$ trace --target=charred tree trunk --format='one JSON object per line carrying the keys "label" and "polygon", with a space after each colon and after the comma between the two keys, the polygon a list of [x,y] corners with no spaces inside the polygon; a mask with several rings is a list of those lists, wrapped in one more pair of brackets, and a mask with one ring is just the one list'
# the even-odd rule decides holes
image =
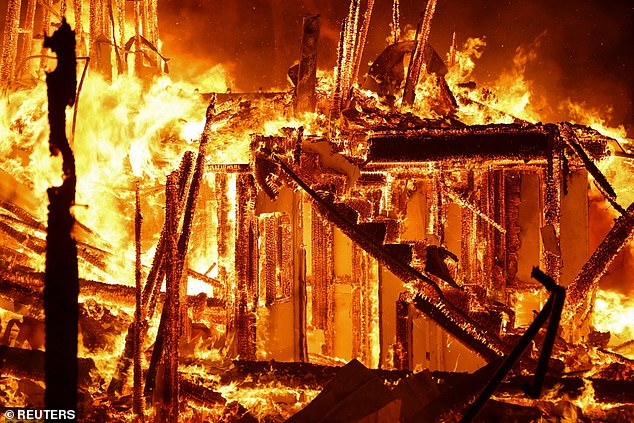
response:
{"label": "charred tree trunk", "polygon": [[79,290],[76,242],[72,236],[74,221],[70,208],[74,202],[76,181],[74,157],[65,132],[65,108],[74,103],[76,86],[75,34],[63,18],[61,27],[50,37],[45,38],[44,45],[57,54],[57,68],[47,75],[50,132],[49,147],[53,156],[62,153],[64,180],[60,187],[52,187],[48,189],[49,207],[44,295],[44,301],[46,332],[45,355],[45,381],[46,385],[45,406],[49,409],[77,409],[77,385],[78,373],[77,352],[78,330],[78,298]]}

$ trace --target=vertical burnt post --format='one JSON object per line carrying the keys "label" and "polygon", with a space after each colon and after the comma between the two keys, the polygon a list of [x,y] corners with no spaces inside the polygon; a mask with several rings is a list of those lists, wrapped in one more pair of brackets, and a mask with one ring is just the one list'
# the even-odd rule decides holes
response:
{"label": "vertical burnt post", "polygon": [[435,12],[437,0],[429,0],[419,22],[416,34],[416,43],[414,51],[412,53],[405,83],[402,101],[403,105],[411,107],[414,103],[416,94],[416,89],[425,58],[425,50],[428,44],[431,27],[431,22]]}
{"label": "vertical burnt post", "polygon": [[298,79],[296,89],[295,110],[296,114],[310,112],[314,112],[316,103],[315,89],[316,81],[317,57],[317,48],[320,29],[320,15],[313,16],[305,16],[303,20],[303,34],[301,46]]}
{"label": "vertical burnt post", "polygon": [[48,95],[48,114],[50,129],[49,147],[53,156],[61,153],[63,161],[63,182],[61,186],[48,188],[49,209],[47,235],[46,266],[44,292],[45,330],[46,337],[45,348],[45,407],[49,409],[77,409],[77,378],[78,374],[77,353],[78,329],[78,299],[79,287],[76,243],[72,236],[74,221],[70,208],[74,204],[76,180],[74,156],[65,133],[65,108],[74,104],[76,85],[76,68],[75,35],[64,18],[60,27],[51,37],[45,37],[43,46],[49,48],[57,54],[57,68],[46,76]]}
{"label": "vertical burnt post", "polygon": [[141,235],[142,217],[140,203],[139,180],[135,181],[135,268],[136,304],[133,329],[134,337],[133,398],[133,402],[134,412],[142,422],[144,418],[142,391],[142,354],[144,326],[142,323],[142,293],[143,289],[141,279],[141,271],[142,267],[141,260]]}
{"label": "vertical burnt post", "polygon": [[0,65],[0,86],[4,86],[12,79],[15,69],[15,62],[17,54],[21,6],[22,0],[9,0],[6,13],[4,33]]}
{"label": "vertical burnt post", "polygon": [[[182,275],[182,261],[180,260],[177,240],[178,236],[177,222],[170,219],[167,227],[166,288],[166,300],[163,313],[166,318],[167,333],[165,339],[164,372],[164,387],[162,408],[166,412],[162,415],[165,421],[172,422],[178,421],[178,347],[180,324],[180,279]],[[178,201],[177,186],[177,175],[173,172],[168,178],[166,186],[166,214],[170,216],[176,214]]]}
{"label": "vertical burnt post", "polygon": [[396,325],[396,350],[394,356],[394,366],[399,370],[409,370],[411,358],[410,357],[410,344],[409,339],[411,333],[409,315],[409,302],[405,299],[407,298],[406,294],[401,294],[398,301],[396,303],[396,316],[397,320]]}
{"label": "vertical burnt post", "polygon": [[238,344],[238,356],[244,360],[256,360],[256,340],[255,313],[257,305],[258,275],[258,252],[257,243],[258,235],[256,219],[254,214],[255,198],[255,182],[252,174],[238,174],[236,185],[237,197],[235,259],[235,265],[237,280],[237,288],[235,312],[235,321],[237,326]]}

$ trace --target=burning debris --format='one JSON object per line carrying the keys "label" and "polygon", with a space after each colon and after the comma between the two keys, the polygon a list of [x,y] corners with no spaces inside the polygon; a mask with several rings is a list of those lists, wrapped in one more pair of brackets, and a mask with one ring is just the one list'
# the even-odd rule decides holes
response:
{"label": "burning debris", "polygon": [[[294,89],[270,93],[201,92],[167,80],[158,35],[157,2],[76,1],[72,4],[11,0],[7,11],[0,77],[9,104],[0,122],[2,158],[0,209],[0,355],[2,406],[53,407],[51,388],[65,382],[51,364],[50,354],[77,367],[76,393],[79,421],[120,421],[152,419],[161,421],[533,421],[540,419],[591,419],[595,421],[627,421],[632,415],[632,339],[613,345],[610,334],[592,328],[601,277],[633,236],[632,207],[621,207],[614,187],[601,170],[618,141],[581,125],[532,123],[497,108],[476,95],[474,82],[454,79],[461,61],[454,40],[448,66],[428,42],[437,2],[428,1],[412,41],[402,35],[399,1],[392,3],[392,43],[371,65],[365,80],[360,73],[375,3],[352,0],[342,26],[333,76],[318,71],[317,54],[321,21],[318,15],[304,17],[298,65],[288,70]],[[68,312],[77,316],[77,324],[51,312],[50,287],[55,263],[64,263],[68,254],[54,243],[55,222],[44,223],[40,184],[59,182],[58,171],[37,163],[48,154],[41,84],[29,79],[39,57],[41,70],[49,59],[32,51],[49,46],[56,53],[57,69],[46,76],[51,82],[64,72],[70,78],[61,101],[49,92],[51,152],[62,152],[62,185],[74,188],[64,198],[68,243],[74,250],[79,276],[65,292]],[[66,138],[65,109],[75,97],[76,66],[54,40],[72,33],[64,15],[74,24],[77,49],[90,62],[81,109],[75,101],[72,146]],[[588,179],[620,215],[592,256],[589,250]],[[45,33],[61,22],[56,33],[42,43],[34,36],[40,18]],[[85,107],[110,125],[82,125]],[[51,334],[62,323],[79,341]],[[479,124],[473,124],[473,110],[485,115]],[[60,281],[78,271],[63,270]]]}

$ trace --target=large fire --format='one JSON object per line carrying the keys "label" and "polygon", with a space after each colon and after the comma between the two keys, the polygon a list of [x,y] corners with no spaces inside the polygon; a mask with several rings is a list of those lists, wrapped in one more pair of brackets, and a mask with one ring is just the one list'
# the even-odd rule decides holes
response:
{"label": "large fire", "polygon": [[[440,55],[428,43],[437,1],[428,1],[416,30],[400,30],[399,1],[393,1],[389,45],[363,76],[360,70],[375,2],[352,0],[338,39],[337,64],[316,66],[319,18],[305,17],[300,63],[288,70],[292,88],[245,93],[232,92],[234,66],[219,64],[181,79],[169,75],[158,32],[157,2],[44,2],[8,0],[0,77],[3,93],[0,111],[0,345],[0,357],[9,363],[0,380],[0,407],[44,407],[44,379],[31,354],[44,350],[44,307],[41,301],[47,237],[47,188],[63,184],[62,158],[50,155],[46,74],[58,65],[34,35],[39,29],[51,33],[65,16],[76,30],[79,87],[74,106],[66,109],[66,130],[76,161],[76,194],[72,209],[79,270],[80,421],[119,421],[153,418],[157,421],[305,421],[345,384],[338,377],[367,378],[355,358],[382,377],[379,390],[391,399],[364,415],[337,405],[353,422],[372,414],[379,421],[409,421],[424,410],[440,419],[458,419],[481,387],[474,380],[487,372],[485,363],[516,354],[512,348],[544,311],[557,324],[553,289],[536,283],[530,267],[541,267],[558,285],[569,287],[559,335],[553,334],[552,379],[539,400],[518,392],[518,380],[531,373],[550,334],[537,328],[521,366],[491,398],[510,415],[522,406],[529,417],[614,421],[619,411],[632,418],[632,397],[610,393],[632,378],[634,301],[627,294],[631,262],[632,204],[630,140],[624,127],[610,127],[602,113],[568,99],[550,99],[549,110],[564,111],[570,123],[542,125],[550,117],[525,70],[537,56],[543,33],[530,46],[518,48],[512,62],[487,86],[474,83],[474,70],[487,46],[484,38],[470,38]],[[408,417],[401,387],[413,379],[428,396]],[[445,404],[449,391],[458,404],[452,411],[430,403]],[[461,376],[474,392],[456,391]],[[338,421],[333,411],[324,409],[324,418]],[[176,406],[164,399],[176,391]],[[434,150],[437,140],[453,144]],[[510,144],[495,144],[502,135]],[[177,388],[168,373],[174,368]]]}

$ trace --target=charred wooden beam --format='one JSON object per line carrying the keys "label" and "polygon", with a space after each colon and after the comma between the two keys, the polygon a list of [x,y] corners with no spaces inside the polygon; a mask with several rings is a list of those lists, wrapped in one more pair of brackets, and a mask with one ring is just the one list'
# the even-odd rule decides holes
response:
{"label": "charred wooden beam", "polygon": [[541,394],[552,350],[559,326],[560,319],[565,297],[565,289],[555,283],[553,279],[542,272],[537,268],[533,268],[531,276],[540,282],[552,294],[547,302],[513,349],[505,358],[475,400],[462,416],[461,423],[472,422],[515,364],[520,358],[540,329],[549,320],[546,336],[542,348],[536,370],[535,379],[532,384],[528,386],[527,393],[534,398],[538,398]]}
{"label": "charred wooden beam", "polygon": [[343,77],[345,63],[344,52],[346,22],[344,20],[341,25],[340,37],[337,50],[337,64],[334,71],[334,77],[333,75],[334,84],[331,96],[330,116],[329,117],[331,125],[334,125],[336,121],[340,116],[342,105],[342,87],[344,76]]}
{"label": "charred wooden beam", "polygon": [[358,80],[358,75],[360,68],[364,49],[366,44],[369,27],[373,11],[374,5],[374,0],[368,0],[367,7],[363,17],[363,21],[361,25],[357,48],[355,50],[354,62],[351,83],[356,85]]}
{"label": "charred wooden beam", "polygon": [[75,191],[76,181],[74,156],[66,136],[65,108],[75,102],[76,74],[75,35],[64,18],[60,28],[50,37],[45,37],[43,46],[49,48],[58,55],[56,70],[47,74],[48,115],[50,128],[49,149],[53,155],[61,154],[62,158],[63,182],[61,186],[48,188],[49,209],[47,235],[46,268],[44,291],[44,305],[46,329],[45,360],[45,406],[51,409],[77,409],[77,384],[78,374],[77,351],[78,329],[78,303],[79,287],[76,243],[72,235],[74,220],[70,210],[75,200]]}
{"label": "charred wooden beam", "polygon": [[[108,388],[108,395],[112,396],[121,392],[127,378],[134,352],[134,345],[133,338],[138,333],[141,345],[147,329],[147,321],[153,318],[155,308],[161,295],[160,290],[166,271],[167,237],[167,230],[170,225],[178,225],[184,206],[192,167],[193,153],[186,152],[181,161],[179,169],[175,172],[178,176],[178,206],[172,215],[166,214],[163,228],[161,232],[151,267],[142,293],[139,315],[140,322],[145,322],[143,328],[137,329],[135,324],[131,324],[126,335],[125,347],[119,359],[117,368]],[[135,299],[137,292],[135,290]]]}
{"label": "charred wooden beam", "polygon": [[406,106],[413,106],[415,99],[417,86],[424,61],[424,53],[429,41],[431,29],[431,24],[435,11],[437,0],[429,0],[426,5],[425,11],[421,16],[416,33],[416,46],[412,54],[403,93],[402,103]]}
{"label": "charred wooden beam", "polygon": [[475,161],[498,160],[511,160],[515,161],[544,160],[549,156],[549,137],[555,129],[547,126],[538,126],[526,127],[515,125],[490,125],[488,126],[473,126],[466,129],[432,129],[404,132],[380,133],[370,137],[368,157],[369,164],[387,163],[392,164],[401,162],[408,163],[450,160],[466,160]]}
{"label": "charred wooden beam", "polygon": [[617,203],[616,199],[617,195],[613,188],[588,154],[581,143],[570,124],[564,123],[559,125],[559,129],[562,135],[564,140],[573,150],[582,161],[586,170],[591,174],[595,181],[596,186],[613,207],[622,214],[625,214],[625,209]]}
{"label": "charred wooden beam", "polygon": [[140,201],[139,182],[136,180],[135,187],[135,295],[134,332],[134,357],[133,380],[133,406],[135,414],[140,421],[144,421],[144,407],[142,393],[142,356],[144,327],[146,322],[142,313],[141,257],[141,234],[142,218]]}
{"label": "charred wooden beam", "polygon": [[181,377],[180,388],[181,396],[195,403],[205,407],[212,408],[218,405],[222,405],[226,404],[226,399],[219,393],[208,388],[196,384]]}
{"label": "charred wooden beam", "polygon": [[[160,290],[160,286],[163,280],[165,271],[164,264],[164,258],[166,238],[166,228],[169,219],[175,219],[180,220],[180,212],[175,216],[165,216],[165,223],[160,235],[155,254],[150,271],[148,274],[143,293],[143,313],[147,315],[148,309],[153,310],[152,304],[157,294]],[[179,209],[180,211],[184,205],[188,185],[193,165],[193,153],[187,151],[183,156],[179,169],[179,202],[182,206]]]}
{"label": "charred wooden beam", "polygon": [[565,158],[563,152],[564,144],[561,138],[559,131],[550,130],[548,133],[548,149],[546,166],[545,171],[545,188],[543,196],[544,200],[544,226],[541,230],[543,239],[545,233],[551,233],[554,239],[550,247],[548,242],[541,252],[541,260],[547,274],[557,283],[561,273],[561,262],[559,242],[562,192],[565,192],[563,170]]}
{"label": "charred wooden beam", "polygon": [[[164,373],[164,388],[161,406],[163,410],[162,414],[169,423],[178,422],[178,403],[179,391],[178,360],[179,356],[178,347],[180,336],[181,319],[180,306],[180,281],[182,274],[183,262],[179,253],[179,246],[177,242],[178,226],[173,224],[168,226],[167,231],[166,283],[166,302],[163,309],[161,323],[165,322],[165,352],[163,357]],[[173,215],[178,207],[177,188],[177,176],[173,174],[168,177],[166,188],[166,214]],[[152,356],[158,349],[162,349],[157,338]]]}
{"label": "charred wooden beam", "polygon": [[16,63],[19,67],[16,72],[16,77],[20,77],[22,75],[17,74],[22,69],[22,65],[27,58],[31,55],[34,26],[34,22],[36,7],[36,0],[28,0],[24,20],[20,29],[21,35],[21,40],[17,57]]}
{"label": "charred wooden beam", "polygon": [[[173,173],[172,180],[173,186],[166,186],[166,250],[168,255],[165,262],[166,272],[171,268],[174,273],[171,277],[179,284],[184,272],[183,267],[187,257],[190,235],[196,208],[200,186],[204,174],[206,150],[211,132],[210,127],[212,116],[212,105],[207,109],[207,120],[200,143],[192,180],[187,197],[187,202],[183,211],[183,222],[180,235],[177,234],[178,228],[178,222],[171,218],[177,211],[179,207],[177,174]],[[146,396],[152,393],[156,384],[156,374],[159,363],[163,356],[163,347],[166,342],[176,342],[169,336],[178,336],[173,332],[177,330],[169,327],[171,318],[180,320],[180,314],[175,311],[180,309],[180,297],[173,301],[167,300],[164,305],[156,341],[153,349],[151,362],[148,370],[144,392]],[[168,379],[167,387],[171,390],[168,394],[171,412],[170,419],[177,419],[177,376],[172,368],[172,380]],[[172,253],[169,247],[170,235],[177,239],[176,252]],[[174,203],[168,203],[167,191],[173,191],[174,197],[168,199]],[[177,343],[174,350],[177,358]],[[171,368],[178,365],[171,362]],[[170,233],[173,227],[174,235]],[[171,261],[168,254],[172,254]],[[172,214],[167,213],[169,209]]]}
{"label": "charred wooden beam", "polygon": [[399,0],[393,0],[392,13],[392,30],[393,44],[399,43],[400,39],[400,9]]}
{"label": "charred wooden beam", "polygon": [[410,342],[409,335],[411,332],[407,325],[410,325],[409,316],[409,301],[407,301],[407,296],[405,295],[396,302],[396,350],[394,359],[396,368],[400,370],[410,370],[411,355],[410,348]]}
{"label": "charred wooden beam", "polygon": [[254,213],[256,190],[254,179],[252,175],[241,174],[237,176],[236,189],[237,206],[236,219],[235,265],[237,280],[237,285],[235,318],[237,323],[238,349],[238,356],[244,359],[254,359],[256,354],[256,340],[255,313],[258,302],[259,292],[259,280],[258,227]]}
{"label": "charred wooden beam", "polygon": [[298,72],[298,78],[296,86],[295,109],[296,114],[299,113],[314,112],[316,103],[315,89],[316,83],[317,57],[317,48],[320,29],[320,18],[318,14],[314,16],[305,16],[303,22],[303,33],[301,45],[299,69]]}

